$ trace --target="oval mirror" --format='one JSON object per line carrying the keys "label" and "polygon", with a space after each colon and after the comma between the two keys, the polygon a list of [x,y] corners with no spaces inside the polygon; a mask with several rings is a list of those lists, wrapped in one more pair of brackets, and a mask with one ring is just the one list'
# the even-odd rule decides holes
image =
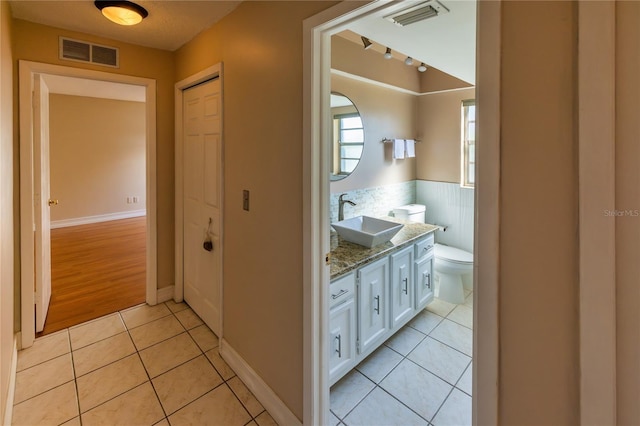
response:
{"label": "oval mirror", "polygon": [[360,161],[364,146],[364,131],[362,121],[359,113],[355,105],[348,97],[336,92],[331,92],[331,114],[333,118],[333,132],[332,155],[331,181],[335,181],[343,179],[350,175],[355,169]]}

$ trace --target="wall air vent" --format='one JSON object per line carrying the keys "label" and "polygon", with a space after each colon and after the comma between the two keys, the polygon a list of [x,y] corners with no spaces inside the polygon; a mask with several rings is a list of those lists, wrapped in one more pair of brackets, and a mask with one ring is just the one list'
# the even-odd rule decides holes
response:
{"label": "wall air vent", "polygon": [[444,14],[450,12],[443,4],[436,0],[429,0],[407,8],[406,8],[384,17],[386,19],[400,26],[405,26]]}
{"label": "wall air vent", "polygon": [[114,47],[99,45],[87,42],[60,37],[59,48],[59,59],[83,62],[117,68],[119,67],[119,49]]}

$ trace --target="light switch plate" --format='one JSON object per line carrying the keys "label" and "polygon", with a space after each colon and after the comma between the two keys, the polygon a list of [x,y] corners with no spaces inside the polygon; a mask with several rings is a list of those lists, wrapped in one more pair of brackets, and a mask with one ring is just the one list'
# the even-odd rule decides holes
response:
{"label": "light switch plate", "polygon": [[243,210],[248,211],[249,211],[249,190],[243,190]]}

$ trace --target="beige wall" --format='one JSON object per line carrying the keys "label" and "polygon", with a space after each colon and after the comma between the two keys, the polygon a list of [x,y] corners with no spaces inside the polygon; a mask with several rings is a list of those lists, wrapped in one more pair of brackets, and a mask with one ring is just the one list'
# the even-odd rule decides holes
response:
{"label": "beige wall", "polygon": [[415,130],[417,101],[416,96],[339,76],[332,75],[331,80],[332,90],[343,94],[353,101],[362,117],[365,134],[365,145],[360,163],[351,175],[342,180],[331,183],[331,192],[335,193],[356,189],[373,187],[409,181],[415,179],[416,159],[392,159],[392,144],[381,142],[383,138],[397,138],[410,139],[416,137]]}
{"label": "beige wall", "polygon": [[[158,268],[157,272],[159,289],[174,283],[174,193],[173,189],[174,159],[174,98],[173,87],[175,83],[173,53],[166,51],[137,46],[96,36],[50,27],[15,19],[13,23],[14,55],[14,72],[17,73],[17,60],[26,60],[47,63],[71,67],[88,69],[155,79],[157,84],[156,141],[157,160],[156,165],[157,187],[157,220]],[[58,48],[59,35],[120,48],[120,68],[116,69],[58,59]],[[19,139],[16,131],[14,145],[14,149],[18,149]],[[17,105],[17,78],[14,84],[15,96],[15,105]],[[14,184],[14,190],[18,193],[19,185],[17,180]],[[17,121],[18,115],[16,111],[13,118]]]}
{"label": "beige wall", "polygon": [[[224,337],[264,380],[295,415],[302,419],[303,397],[302,226],[302,114],[303,100],[302,21],[333,4],[333,2],[245,2],[217,24],[200,34],[176,53],[176,80],[180,80],[220,61],[224,62],[224,204]],[[242,189],[251,190],[251,212],[242,211]],[[284,231],[281,225],[285,216],[288,226]]]}
{"label": "beige wall", "polygon": [[11,38],[11,16],[7,1],[0,1],[0,8],[0,421],[4,421],[5,411],[10,379],[12,356],[14,348],[14,277],[13,214],[13,133],[12,61]]}
{"label": "beige wall", "polygon": [[[145,165],[146,144],[145,103],[119,100],[52,94],[50,98],[50,173],[51,197],[59,200],[59,204],[51,209],[51,220],[55,221],[126,212],[145,209],[145,184],[146,178]],[[141,200],[137,203],[127,203],[127,197],[136,196]]]}
{"label": "beige wall", "polygon": [[475,98],[475,88],[465,89],[425,95],[418,97],[418,105],[419,117],[417,125],[417,134],[422,138],[422,143],[417,144],[416,151],[417,160],[416,169],[416,178],[420,180],[427,180],[460,183],[461,153],[461,106],[463,100]]}
{"label": "beige wall", "polygon": [[575,122],[576,2],[520,2],[502,2],[501,157],[499,307],[499,416],[501,425],[579,425],[578,279],[577,202],[577,151]]}
{"label": "beige wall", "polygon": [[616,216],[616,267],[617,301],[617,371],[618,425],[640,425],[640,405],[637,400],[640,392],[640,216],[640,123],[637,104],[640,97],[640,86],[637,81],[640,73],[640,2],[616,2],[617,29],[616,34],[616,85],[617,89],[616,96],[616,209],[622,211],[631,211],[630,215]]}

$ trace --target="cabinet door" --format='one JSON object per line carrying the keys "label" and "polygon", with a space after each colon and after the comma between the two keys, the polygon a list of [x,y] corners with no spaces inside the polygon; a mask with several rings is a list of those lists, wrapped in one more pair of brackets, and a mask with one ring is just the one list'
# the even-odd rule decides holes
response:
{"label": "cabinet door", "polygon": [[359,283],[358,290],[359,313],[358,311],[359,335],[359,352],[363,353],[376,344],[378,340],[384,337],[389,328],[388,309],[388,279],[389,275],[388,266],[388,259],[386,257],[358,270]]}
{"label": "cabinet door", "polygon": [[400,325],[411,317],[414,311],[414,304],[413,300],[414,294],[414,281],[412,272],[414,247],[413,245],[390,255],[391,280],[390,284],[391,292],[390,303],[391,307],[392,329]]}
{"label": "cabinet door", "polygon": [[423,257],[415,262],[415,266],[416,302],[416,309],[420,310],[433,300],[434,296],[433,287],[433,256],[426,256],[428,257]]}
{"label": "cabinet door", "polygon": [[330,339],[329,343],[330,357],[330,380],[331,384],[335,383],[343,374],[355,366],[356,346],[356,308],[354,299],[353,297],[330,310]]}

